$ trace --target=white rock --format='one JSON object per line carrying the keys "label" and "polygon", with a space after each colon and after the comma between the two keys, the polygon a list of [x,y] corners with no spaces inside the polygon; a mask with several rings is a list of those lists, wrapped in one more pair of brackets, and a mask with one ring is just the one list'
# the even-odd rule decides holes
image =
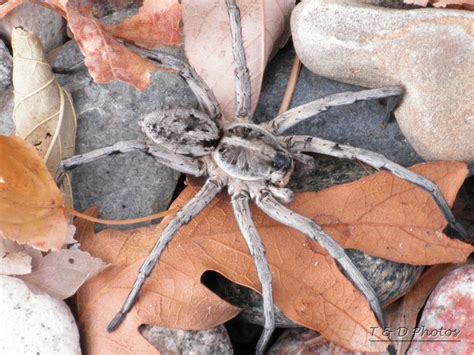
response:
{"label": "white rock", "polygon": [[402,131],[415,150],[426,160],[448,159],[474,161],[474,12],[462,10],[444,9],[424,9],[402,10],[374,6],[355,0],[306,0],[299,4],[293,12],[291,21],[292,33],[296,51],[304,65],[317,74],[339,81],[370,87],[401,84],[406,90],[403,100],[395,114]]}
{"label": "white rock", "polygon": [[23,281],[13,277],[5,276],[0,276],[0,354],[80,354],[79,333],[73,316],[65,303],[45,295],[36,295],[30,292]]}

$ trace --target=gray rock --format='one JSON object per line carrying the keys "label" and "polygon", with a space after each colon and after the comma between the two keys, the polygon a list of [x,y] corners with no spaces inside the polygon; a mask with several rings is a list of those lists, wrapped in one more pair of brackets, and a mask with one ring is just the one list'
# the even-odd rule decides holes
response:
{"label": "gray rock", "polygon": [[70,355],[81,354],[79,342],[79,333],[73,315],[64,301],[58,300],[46,295],[37,295],[31,292],[22,280],[0,274],[0,312],[2,319],[0,323],[0,353],[5,354],[66,354]]}
{"label": "gray rock", "polygon": [[6,40],[11,41],[11,34],[14,27],[20,26],[36,34],[42,42],[46,52],[63,44],[66,39],[66,27],[64,19],[60,15],[53,11],[41,6],[26,1],[1,19],[0,24],[0,37],[8,39]]}
{"label": "gray rock", "polygon": [[[78,121],[76,152],[78,154],[114,144],[119,141],[145,138],[138,125],[139,118],[149,112],[168,106],[196,107],[196,100],[184,81],[175,74],[158,72],[153,74],[151,87],[144,92],[139,92],[132,87],[121,83],[97,85],[82,65],[71,73],[58,75],[60,83],[71,93],[73,99]],[[73,175],[73,186],[75,209],[82,210],[94,205],[99,206],[102,218],[115,219],[125,219],[152,214],[167,208],[172,197],[180,174],[158,163],[151,157],[138,152],[109,157],[75,169]],[[49,57],[54,69],[63,71],[81,62],[82,58],[75,44],[71,41],[52,53]]]}
{"label": "gray rock", "polygon": [[10,87],[8,90],[0,91],[0,135],[9,135],[14,134],[15,130],[15,126],[12,117],[13,110],[14,106],[14,99],[13,88]]}
{"label": "gray rock", "polygon": [[13,66],[12,57],[9,51],[4,42],[0,38],[0,91],[6,89],[11,84],[12,76],[12,70]]}
{"label": "gray rock", "polygon": [[296,50],[303,63],[313,72],[335,80],[371,87],[401,84],[406,90],[403,101],[395,112],[397,120],[405,136],[419,154],[426,159],[438,160],[445,159],[474,161],[474,64],[474,35],[472,29],[474,14],[470,11],[446,9],[425,9],[403,10],[391,9],[364,4],[357,0],[306,0],[298,5],[292,15],[292,34]]}
{"label": "gray rock", "polygon": [[164,328],[157,326],[146,325],[140,328],[140,331],[145,338],[163,354],[220,354],[224,355],[229,354],[233,354],[232,346],[225,327],[221,325],[208,330],[192,331],[188,331]]}

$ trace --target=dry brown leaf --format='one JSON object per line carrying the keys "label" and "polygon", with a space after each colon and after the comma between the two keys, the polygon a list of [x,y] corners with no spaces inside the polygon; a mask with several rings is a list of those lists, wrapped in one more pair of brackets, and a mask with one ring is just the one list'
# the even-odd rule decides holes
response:
{"label": "dry brown leaf", "polygon": [[[235,85],[234,70],[234,63],[232,51],[229,21],[225,2],[220,0],[201,1],[183,0],[183,24],[185,51],[188,59],[203,79],[213,91],[220,105],[227,123],[234,116],[234,89]],[[236,2],[240,8],[245,51],[251,80],[252,104],[252,113],[256,108],[261,89],[261,85],[266,64],[275,48],[278,49],[288,38],[288,26],[289,16],[295,4],[295,0],[280,0],[276,1],[264,0],[240,0]]]}
{"label": "dry brown leaf", "polygon": [[0,1],[0,18],[11,12],[12,10],[22,4],[23,0],[15,0],[3,1],[4,0]]}
{"label": "dry brown leaf", "polygon": [[394,332],[390,337],[393,340],[395,340],[394,344],[397,354],[406,354],[413,336],[413,330],[416,327],[418,314],[423,307],[429,295],[440,280],[449,272],[459,266],[454,264],[441,264],[430,267],[421,277],[412,289],[401,299],[387,307],[384,311],[387,323]]}
{"label": "dry brown leaf", "polygon": [[178,46],[182,43],[180,26],[181,18],[181,6],[177,0],[144,0],[137,14],[130,18],[126,19],[117,25],[111,26],[104,26],[108,33],[114,36],[147,48],[153,48],[173,46]]}
{"label": "dry brown leaf", "polygon": [[[156,65],[142,58],[118,42],[114,36],[142,45],[148,48],[155,48],[163,46],[176,46],[181,44],[180,22],[181,16],[181,8],[178,0],[144,0],[142,5],[137,14],[114,26],[105,26],[93,16],[93,3],[88,1],[62,0],[34,0],[38,4],[54,10],[65,17],[74,36],[85,58],[85,62],[90,74],[97,83],[105,84],[114,81],[120,81],[129,84],[142,91],[149,87],[151,73],[159,69]],[[0,18],[13,9],[13,4],[8,6],[9,2],[5,5],[5,10],[0,9]],[[17,6],[18,0],[10,1]]]}
{"label": "dry brown leaf", "polygon": [[81,285],[92,277],[106,268],[107,264],[98,258],[92,257],[89,253],[79,250],[74,250],[62,249],[62,250],[49,253],[40,259],[33,262],[32,272],[18,277],[24,281],[31,291],[38,294],[47,294],[52,297],[58,299],[65,299],[75,294]]}
{"label": "dry brown leaf", "polygon": [[[35,147],[43,159],[50,173],[54,176],[62,160],[73,155],[75,148],[76,126],[76,117],[71,97],[67,91],[59,85],[46,59],[46,55],[39,39],[36,35],[21,28],[15,28],[12,33],[13,61],[14,66],[13,75],[13,84],[15,91],[15,106],[13,112],[13,118],[16,128],[16,134]],[[67,174],[62,187],[68,205],[72,205],[72,189],[70,175]]]}
{"label": "dry brown leaf", "polygon": [[0,136],[0,237],[16,241],[21,244],[27,244],[44,251],[51,250],[59,250],[62,246],[68,233],[67,215],[63,196],[34,147],[26,143],[21,138],[10,136]]}
{"label": "dry brown leaf", "polygon": [[[237,309],[218,298],[200,283],[200,277],[207,270],[214,270],[235,282],[258,291],[259,285],[252,260],[235,222],[228,198],[222,194],[205,210],[182,229],[163,254],[159,264],[146,283],[139,300],[123,324],[114,333],[106,333],[106,327],[128,294],[138,269],[159,235],[163,226],[172,218],[167,216],[160,226],[126,231],[104,231],[95,235],[91,226],[78,237],[84,249],[112,264],[110,268],[87,283],[78,292],[79,323],[84,332],[87,351],[93,353],[135,351],[151,351],[152,347],[137,333],[140,324],[158,324],[165,327],[189,329],[209,328],[225,322],[237,313]],[[328,210],[321,215],[332,223],[322,226],[329,232],[336,230],[335,225],[340,224],[346,237],[362,240],[357,224],[362,212],[372,217],[367,220],[366,243],[360,242],[361,250],[371,253],[374,235],[385,248],[384,256],[389,259],[412,259],[416,254],[423,263],[430,264],[437,260],[457,261],[466,258],[472,250],[471,246],[450,239],[441,233],[446,223],[439,219],[435,203],[420,190],[386,173],[379,173],[371,177],[318,192],[297,194],[291,208],[316,220],[322,216],[316,212],[324,205]],[[275,222],[253,207],[252,216],[266,247],[268,260],[273,274],[274,299],[277,306],[293,321],[320,332],[325,338],[348,348],[360,351],[382,351],[387,344],[382,342],[370,343],[371,327],[377,327],[377,323],[365,300],[339,271],[333,260],[318,245],[297,232]],[[420,164],[414,170],[438,182],[441,189],[448,202],[452,202],[466,174],[465,163],[445,163]],[[396,230],[401,222],[408,223],[425,231],[416,237],[426,239],[422,244],[423,252],[415,249],[419,244],[407,241],[401,247],[399,242],[413,237],[405,232],[394,236],[390,229],[382,230],[380,226],[393,224]],[[197,192],[197,187],[187,187],[174,204],[182,205]],[[391,245],[380,235],[383,231],[396,241]],[[396,220],[391,213],[403,213],[403,218]],[[375,341],[385,339],[381,334],[376,333]],[[447,250],[440,254],[438,246]],[[353,219],[355,226],[347,225]],[[398,203],[403,209],[394,208]],[[437,247],[429,248],[430,242]],[[398,201],[392,205],[392,199]]]}

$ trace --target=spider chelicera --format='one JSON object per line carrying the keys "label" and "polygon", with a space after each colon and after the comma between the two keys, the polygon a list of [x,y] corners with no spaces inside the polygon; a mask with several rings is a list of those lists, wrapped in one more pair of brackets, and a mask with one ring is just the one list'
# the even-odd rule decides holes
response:
{"label": "spider chelicera", "polygon": [[66,170],[114,153],[140,150],[153,155],[160,162],[183,173],[195,176],[207,176],[207,180],[199,191],[176,215],[164,229],[160,238],[145,261],[130,292],[121,309],[108,326],[109,332],[116,329],[133,306],[147,277],[151,274],[163,251],[179,230],[205,208],[215,196],[227,187],[236,220],[250,252],[254,259],[262,293],[265,322],[264,329],[257,346],[257,353],[263,353],[275,326],[272,290],[272,276],[265,255],[265,250],[251,216],[249,205],[252,201],[265,213],[272,218],[303,233],[326,249],[337,262],[354,285],[366,298],[381,325],[383,321],[381,309],[374,290],[346,254],[344,250],[313,221],[292,211],[284,206],[292,200],[292,191],[285,187],[291,176],[295,160],[306,162],[311,158],[303,153],[318,153],[341,158],[357,159],[377,169],[385,170],[424,189],[430,193],[452,228],[462,235],[467,234],[456,220],[436,185],[425,178],[414,173],[376,153],[311,136],[283,136],[284,132],[296,124],[333,106],[348,104],[361,100],[384,98],[395,98],[403,93],[400,87],[392,87],[335,94],[286,111],[270,121],[256,125],[252,121],[250,82],[243,44],[239,11],[234,0],[226,0],[230,22],[230,28],[235,65],[235,115],[232,122],[224,122],[217,102],[212,92],[190,65],[170,55],[132,47],[138,53],[158,63],[164,67],[173,69],[187,82],[199,101],[200,110],[180,108],[157,111],[146,115],[140,122],[142,129],[152,142],[127,141],[71,158],[63,161],[57,180],[59,181]]}

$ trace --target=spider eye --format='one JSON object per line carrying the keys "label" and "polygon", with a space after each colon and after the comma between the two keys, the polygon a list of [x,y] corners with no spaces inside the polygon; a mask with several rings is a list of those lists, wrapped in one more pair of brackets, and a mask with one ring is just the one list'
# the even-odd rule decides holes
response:
{"label": "spider eye", "polygon": [[272,161],[272,167],[277,170],[288,170],[291,166],[292,161],[290,157],[284,154],[278,153],[274,156],[274,157]]}

